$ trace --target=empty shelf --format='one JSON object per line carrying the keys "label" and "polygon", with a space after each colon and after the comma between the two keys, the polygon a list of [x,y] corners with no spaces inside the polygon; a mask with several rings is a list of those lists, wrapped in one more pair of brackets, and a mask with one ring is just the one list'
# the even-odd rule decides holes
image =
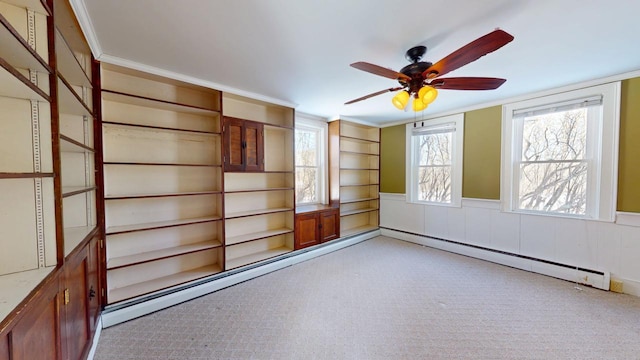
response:
{"label": "empty shelf", "polygon": [[113,258],[107,261],[107,269],[111,269],[157,260],[180,255],[220,247],[221,243],[218,241],[205,241],[207,242],[202,242],[175,247],[141,253]]}
{"label": "empty shelf", "polygon": [[232,269],[238,267],[246,265],[274,257],[285,254],[293,250],[285,246],[277,248],[271,249],[233,259],[227,259],[226,264],[226,270]]}
{"label": "empty shelf", "polygon": [[262,239],[270,237],[290,233],[294,231],[292,229],[284,228],[276,229],[263,231],[259,232],[240,235],[226,238],[226,246],[231,245],[249,241],[254,240]]}

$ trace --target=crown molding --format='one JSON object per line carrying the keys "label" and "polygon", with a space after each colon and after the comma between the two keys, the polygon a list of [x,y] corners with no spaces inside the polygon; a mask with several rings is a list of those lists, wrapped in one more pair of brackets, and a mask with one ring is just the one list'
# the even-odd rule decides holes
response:
{"label": "crown molding", "polygon": [[98,60],[103,56],[103,52],[99,42],[92,22],[87,10],[84,0],[68,0],[76,17],[89,46],[94,57]]}

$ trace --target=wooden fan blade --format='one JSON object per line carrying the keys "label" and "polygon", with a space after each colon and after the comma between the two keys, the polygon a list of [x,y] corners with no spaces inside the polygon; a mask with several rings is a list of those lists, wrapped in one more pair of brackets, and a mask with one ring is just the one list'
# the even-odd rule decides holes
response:
{"label": "wooden fan blade", "polygon": [[492,90],[501,86],[507,79],[483,77],[460,77],[458,78],[438,78],[432,81],[429,85],[439,89],[462,90]]}
{"label": "wooden fan blade", "polygon": [[514,37],[502,30],[496,30],[483,36],[455,51],[438,62],[426,69],[423,73],[423,77],[426,79],[438,77],[474,61],[485,55],[498,49],[512,41]]}
{"label": "wooden fan blade", "polygon": [[402,79],[406,81],[410,81],[412,79],[408,76],[390,69],[385,68],[377,65],[365,62],[357,62],[349,65],[357,69],[377,75],[396,80]]}
{"label": "wooden fan blade", "polygon": [[367,95],[347,102],[344,104],[347,105],[357,102],[376,96],[387,92],[391,92],[403,89],[403,87],[397,87],[395,88],[391,88],[383,90],[373,93]]}

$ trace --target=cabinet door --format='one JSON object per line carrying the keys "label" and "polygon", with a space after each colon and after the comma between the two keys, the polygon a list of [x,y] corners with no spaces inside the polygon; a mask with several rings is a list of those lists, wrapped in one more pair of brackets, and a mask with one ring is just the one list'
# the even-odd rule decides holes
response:
{"label": "cabinet door", "polygon": [[240,119],[230,118],[224,118],[224,157],[225,155],[224,168],[225,171],[244,171],[244,153],[243,145],[245,140],[243,135],[244,129],[244,121]]}
{"label": "cabinet door", "polygon": [[66,328],[65,338],[63,340],[65,359],[69,359],[73,360],[81,358],[84,348],[88,344],[90,337],[89,318],[89,305],[88,276],[89,272],[88,259],[88,249],[91,245],[88,245],[70,258],[65,265],[66,269],[64,283],[65,303],[63,306],[63,310],[65,318]]}
{"label": "cabinet door", "polygon": [[60,322],[59,314],[58,310],[60,306],[60,297],[58,277],[56,276],[53,280],[49,282],[39,290],[40,294],[37,301],[29,305],[25,310],[26,315],[18,322],[11,332],[10,341],[11,359],[16,360],[36,360],[40,359],[45,360],[60,359],[60,330],[59,326]]}
{"label": "cabinet door", "polygon": [[329,241],[335,239],[339,237],[339,223],[340,225],[339,210],[337,209],[333,209],[328,211],[324,211],[320,213],[320,241],[323,242]]}
{"label": "cabinet door", "polygon": [[299,214],[295,216],[295,249],[299,249],[318,244],[319,242],[319,219],[317,213],[306,213],[304,214]]}
{"label": "cabinet door", "polygon": [[244,131],[245,133],[244,147],[245,155],[245,171],[263,171],[264,166],[263,155],[263,124],[250,121],[245,121]]}
{"label": "cabinet door", "polygon": [[87,245],[88,249],[88,256],[87,261],[88,269],[87,284],[88,292],[87,296],[89,301],[88,308],[89,312],[88,317],[90,333],[91,338],[95,332],[99,318],[102,305],[100,299],[100,291],[101,287],[100,282],[100,268],[101,250],[100,245],[101,237],[96,237]]}

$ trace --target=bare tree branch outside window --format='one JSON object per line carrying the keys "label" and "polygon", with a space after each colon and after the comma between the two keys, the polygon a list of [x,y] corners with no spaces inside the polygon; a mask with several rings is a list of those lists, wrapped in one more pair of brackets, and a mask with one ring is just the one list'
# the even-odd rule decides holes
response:
{"label": "bare tree branch outside window", "polygon": [[586,214],[587,200],[587,174],[589,163],[587,157],[587,109],[583,108],[524,118],[522,152],[519,166],[520,174],[518,205],[519,209],[581,215]]}
{"label": "bare tree branch outside window", "polygon": [[451,179],[452,175],[452,132],[420,135],[414,140],[418,142],[418,157],[419,161],[418,165],[418,200],[422,201],[450,203],[452,199]]}
{"label": "bare tree branch outside window", "polygon": [[317,144],[318,145],[318,131],[295,129],[295,153],[296,177],[295,181],[296,201],[299,203],[313,203],[318,202],[318,177],[319,169]]}

